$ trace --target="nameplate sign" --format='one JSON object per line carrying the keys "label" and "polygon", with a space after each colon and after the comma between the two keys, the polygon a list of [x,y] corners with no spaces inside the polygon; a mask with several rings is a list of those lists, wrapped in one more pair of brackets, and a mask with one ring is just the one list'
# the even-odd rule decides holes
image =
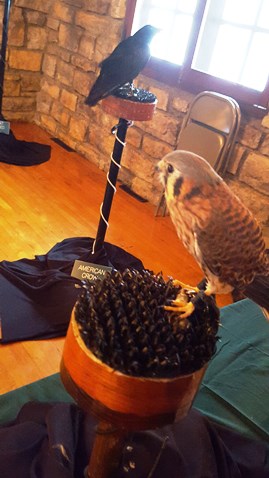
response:
{"label": "nameplate sign", "polygon": [[112,271],[112,267],[105,266],[92,263],[90,263],[78,260],[75,260],[71,275],[81,280],[88,280],[89,282],[93,282],[97,280],[98,279],[103,279],[105,276],[107,272],[111,272]]}
{"label": "nameplate sign", "polygon": [[0,121],[0,134],[6,134],[8,135],[10,131],[10,123],[6,121]]}

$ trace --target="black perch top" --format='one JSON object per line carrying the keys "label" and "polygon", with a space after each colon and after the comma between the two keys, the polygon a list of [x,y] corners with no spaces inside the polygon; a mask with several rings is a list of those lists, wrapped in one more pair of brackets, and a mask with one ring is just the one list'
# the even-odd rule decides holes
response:
{"label": "black perch top", "polygon": [[217,334],[219,322],[219,311],[212,297],[207,297],[202,291],[189,296],[185,300],[195,300],[195,310],[188,320],[180,320],[179,314],[164,310],[163,306],[167,301],[175,299],[179,289],[173,285],[172,280],[165,281],[161,274],[155,275],[147,270],[138,271],[126,269],[124,272],[114,271],[112,275],[108,274],[103,281],[99,280],[92,284],[85,283],[81,296],[76,304],[75,317],[79,326],[80,333],[87,347],[101,360],[115,369],[127,374],[143,377],[170,378],[182,374],[191,373],[203,367],[211,358],[216,351]]}
{"label": "black perch top", "polygon": [[136,88],[132,83],[126,83],[126,84],[114,91],[113,96],[123,99],[135,102],[144,103],[154,103],[157,99],[155,95],[152,93],[146,90],[140,88]]}

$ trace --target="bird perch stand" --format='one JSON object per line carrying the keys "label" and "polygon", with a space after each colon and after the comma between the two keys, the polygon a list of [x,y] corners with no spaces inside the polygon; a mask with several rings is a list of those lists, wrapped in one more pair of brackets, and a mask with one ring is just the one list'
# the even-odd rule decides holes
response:
{"label": "bird perch stand", "polygon": [[61,364],[61,378],[66,389],[83,410],[94,415],[99,421],[96,431],[95,439],[88,467],[85,476],[89,478],[110,478],[120,463],[125,436],[131,431],[157,428],[181,419],[188,413],[205,372],[206,366],[193,373],[169,379],[161,379],[130,376],[117,371],[99,360],[86,346],[81,337],[73,311],[65,342]]}
{"label": "bird perch stand", "polygon": [[[110,169],[107,175],[107,183],[103,201],[100,208],[100,218],[96,236],[92,250],[92,254],[98,252],[103,246],[105,236],[108,225],[108,222],[114,194],[116,191],[116,183],[120,167],[121,158],[125,144],[125,140],[128,128],[135,121],[148,121],[152,119],[157,102],[156,96],[144,90],[136,89],[131,90],[137,94],[132,94],[132,100],[125,97],[110,96],[101,101],[102,107],[105,112],[113,116],[120,118],[117,125],[113,127],[111,131],[115,136],[114,148],[111,157]],[[125,89],[119,89],[118,91],[122,90],[124,95]]]}

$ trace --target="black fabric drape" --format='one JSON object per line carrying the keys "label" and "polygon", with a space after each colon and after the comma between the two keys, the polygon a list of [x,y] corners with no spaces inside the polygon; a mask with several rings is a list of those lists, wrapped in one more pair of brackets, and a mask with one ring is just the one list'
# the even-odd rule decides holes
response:
{"label": "black fabric drape", "polygon": [[102,265],[112,266],[116,269],[121,270],[128,268],[142,269],[143,265],[141,261],[117,246],[104,242],[104,247],[94,254],[91,254],[93,239],[86,237],[79,237],[66,239],[56,245],[46,254],[37,256],[33,259],[22,259],[12,262],[4,261],[0,262],[0,309],[2,333],[1,343],[30,339],[57,337],[66,334],[71,312],[80,291],[75,285],[80,284],[80,280],[70,276],[75,259]]}
{"label": "black fabric drape", "polygon": [[[123,448],[120,466],[113,478],[190,478],[269,478],[268,448],[263,444],[253,441],[225,428],[213,423],[193,409],[187,417],[177,424],[153,431],[136,432],[128,437]],[[0,478],[15,478],[19,473],[20,478],[82,478],[89,459],[93,443],[96,422],[93,418],[84,414],[76,405],[61,403],[50,404],[34,402],[28,402],[22,408],[15,421],[0,427]]]}
{"label": "black fabric drape", "polygon": [[[9,134],[0,134],[0,162],[20,166],[28,166],[37,165],[45,162],[49,160],[51,155],[51,145],[45,145],[35,142],[27,142],[23,140],[17,140],[11,129]],[[5,121],[5,119],[1,113],[0,116],[0,121]]]}

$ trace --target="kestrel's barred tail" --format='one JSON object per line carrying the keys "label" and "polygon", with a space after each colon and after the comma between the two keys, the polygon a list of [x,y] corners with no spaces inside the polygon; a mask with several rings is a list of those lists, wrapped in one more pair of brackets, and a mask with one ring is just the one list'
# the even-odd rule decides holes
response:
{"label": "kestrel's barred tail", "polygon": [[[266,252],[265,244],[260,226],[254,217],[237,196],[235,196],[224,181],[216,187],[217,197],[211,196],[217,210],[213,215],[213,222],[217,221],[217,217],[221,211],[221,219],[223,226],[223,236],[227,241],[227,236],[231,235],[232,241],[229,242],[229,251],[224,249],[222,258],[223,262],[228,265],[230,269],[229,276],[226,275],[225,280],[230,283],[237,289],[241,290],[245,296],[249,298],[259,305],[267,311],[267,318],[269,321],[269,250]],[[211,249],[211,255],[215,253]],[[221,268],[224,272],[225,267]]]}
{"label": "kestrel's barred tail", "polygon": [[[201,247],[207,260],[207,264],[214,266],[212,263],[212,259],[221,264],[221,272],[226,281],[235,287],[242,290],[258,276],[265,276],[269,275],[269,256],[267,261],[265,249],[265,244],[260,226],[249,210],[241,201],[230,189],[225,182],[222,181],[211,195],[213,207],[211,220],[206,229],[205,234],[209,240],[208,248],[201,242]],[[216,246],[210,245],[212,236],[218,241]]]}
{"label": "kestrel's barred tail", "polygon": [[251,299],[259,305],[264,308],[269,311],[269,276],[256,276],[252,282],[245,288],[244,293],[247,297]]}

